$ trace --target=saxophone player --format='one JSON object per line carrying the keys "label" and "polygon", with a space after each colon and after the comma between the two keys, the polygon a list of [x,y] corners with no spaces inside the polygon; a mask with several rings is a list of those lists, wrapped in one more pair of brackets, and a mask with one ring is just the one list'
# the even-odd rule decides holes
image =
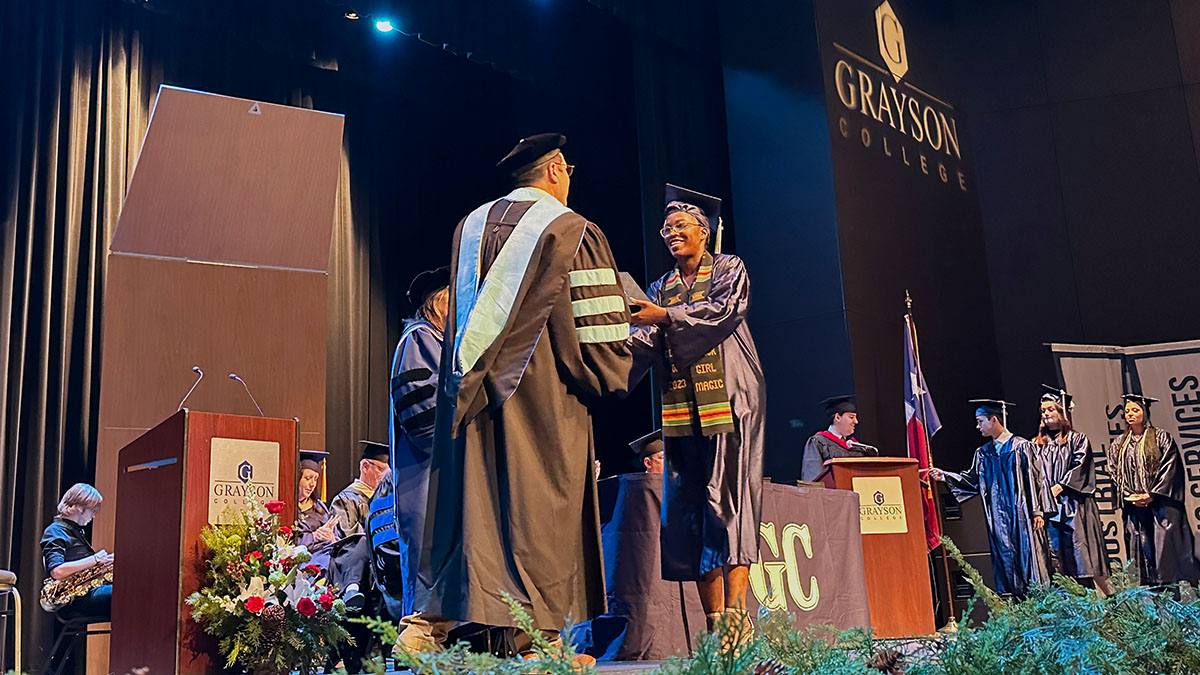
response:
{"label": "saxophone player", "polygon": [[[89,484],[77,483],[67,490],[58,504],[57,515],[46,529],[40,542],[45,571],[50,580],[60,582],[76,575],[91,578],[95,574],[79,574],[100,566],[111,568],[113,555],[103,550],[94,551],[84,530],[100,510],[103,498],[97,489]],[[103,583],[75,598],[59,610],[66,617],[97,617],[107,621],[111,616],[112,583]]]}

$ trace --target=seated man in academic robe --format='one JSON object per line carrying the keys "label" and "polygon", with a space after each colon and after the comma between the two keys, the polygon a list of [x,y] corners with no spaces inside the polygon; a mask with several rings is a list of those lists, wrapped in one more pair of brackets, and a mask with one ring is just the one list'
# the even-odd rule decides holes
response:
{"label": "seated man in academic robe", "polygon": [[336,540],[330,555],[329,578],[342,592],[342,598],[350,610],[361,610],[365,605],[366,599],[363,593],[369,589],[371,554],[369,541],[366,535],[371,499],[377,487],[388,470],[388,445],[362,440],[363,450],[359,465],[360,473],[358,479],[341,491],[330,503],[331,520],[322,528],[331,528]]}
{"label": "seated man in academic robe", "polygon": [[828,428],[813,435],[807,442],[803,452],[801,474],[801,480],[811,482],[816,480],[823,470],[825,461],[833,458],[874,456],[878,454],[874,448],[858,443],[853,435],[858,419],[854,396],[846,395],[829,398],[822,402],[829,420]]}

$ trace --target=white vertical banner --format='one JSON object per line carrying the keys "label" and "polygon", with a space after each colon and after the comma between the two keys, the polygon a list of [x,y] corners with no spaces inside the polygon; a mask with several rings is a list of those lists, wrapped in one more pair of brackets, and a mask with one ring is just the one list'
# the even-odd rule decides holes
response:
{"label": "white vertical banner", "polygon": [[1124,432],[1124,424],[1121,405],[1123,348],[1107,346],[1052,344],[1050,346],[1063,377],[1065,389],[1073,396],[1074,407],[1071,416],[1074,429],[1086,435],[1090,441],[1096,472],[1096,499],[1102,521],[1105,550],[1110,561],[1115,566],[1122,566],[1125,559],[1124,536],[1119,501],[1107,464],[1106,451],[1112,441]]}
{"label": "white vertical banner", "polygon": [[1151,424],[1169,432],[1179,445],[1182,457],[1188,520],[1194,531],[1200,530],[1200,341],[1181,342],[1126,348],[1125,353],[1132,362],[1141,391],[1144,395],[1159,399],[1151,408]]}

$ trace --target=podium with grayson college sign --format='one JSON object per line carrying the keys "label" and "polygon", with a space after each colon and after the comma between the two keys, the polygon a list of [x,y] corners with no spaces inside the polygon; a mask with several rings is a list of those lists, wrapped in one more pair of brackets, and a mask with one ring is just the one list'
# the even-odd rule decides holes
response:
{"label": "podium with grayson college sign", "polygon": [[110,672],[124,673],[147,667],[152,674],[220,672],[220,657],[216,654],[215,643],[194,621],[184,600],[206,580],[200,532],[206,525],[221,523],[228,507],[238,508],[251,498],[260,503],[280,499],[288,504],[280,518],[289,525],[294,517],[299,424],[296,420],[196,412],[182,409],[121,449],[118,455],[118,496],[116,505]]}
{"label": "podium with grayson college sign", "polygon": [[895,638],[934,634],[935,629],[932,595],[917,471],[917,459],[895,457],[847,457],[828,460],[819,480],[829,488],[854,491],[859,494],[862,544],[871,621],[876,637]]}

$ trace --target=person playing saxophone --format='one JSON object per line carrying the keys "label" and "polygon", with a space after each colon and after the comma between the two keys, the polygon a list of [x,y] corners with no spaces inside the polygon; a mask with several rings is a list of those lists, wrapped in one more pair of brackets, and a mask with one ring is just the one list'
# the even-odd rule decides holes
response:
{"label": "person playing saxophone", "polygon": [[[59,599],[73,598],[58,610],[65,618],[90,617],[107,620],[111,617],[111,566],[113,555],[103,550],[94,551],[84,531],[100,510],[103,498],[94,486],[78,482],[66,491],[58,505],[57,515],[47,527],[40,542],[47,583],[56,582],[54,595]],[[101,570],[96,567],[107,568],[107,575]]]}

